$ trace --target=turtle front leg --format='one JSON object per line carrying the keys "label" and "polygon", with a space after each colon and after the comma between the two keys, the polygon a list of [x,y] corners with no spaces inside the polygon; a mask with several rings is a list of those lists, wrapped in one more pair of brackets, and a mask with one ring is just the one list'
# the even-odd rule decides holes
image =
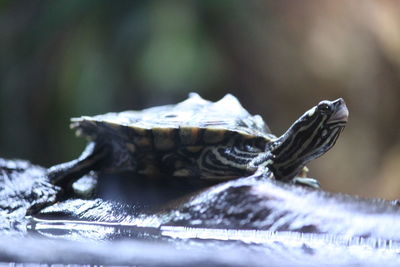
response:
{"label": "turtle front leg", "polygon": [[296,184],[297,185],[304,186],[316,189],[320,189],[321,187],[319,181],[313,178],[307,177],[309,170],[305,165],[301,170],[299,174],[297,176],[293,178],[292,183]]}
{"label": "turtle front leg", "polygon": [[[297,185],[303,186],[315,189],[320,189],[320,184],[317,179],[307,177],[308,169],[307,167],[303,167],[299,174],[292,179],[290,180],[284,181],[286,180],[277,179],[278,181],[279,180]],[[263,165],[260,165],[254,175],[259,177],[276,179],[275,175],[274,174],[269,168]]]}
{"label": "turtle front leg", "polygon": [[75,160],[50,167],[47,171],[48,178],[51,183],[61,187],[66,188],[70,186],[77,180],[84,175],[90,171],[98,169],[102,160],[106,158],[107,152],[105,146],[100,146],[94,142],[90,142],[87,146],[79,158]]}

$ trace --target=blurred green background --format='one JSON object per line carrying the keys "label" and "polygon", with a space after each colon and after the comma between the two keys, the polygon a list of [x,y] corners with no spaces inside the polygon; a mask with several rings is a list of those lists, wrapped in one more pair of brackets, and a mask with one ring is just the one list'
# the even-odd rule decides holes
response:
{"label": "blurred green background", "polygon": [[128,1],[60,0],[1,1],[0,6],[0,156],[11,158],[26,158],[37,164],[48,166],[75,158],[83,149],[85,141],[76,138],[68,126],[70,117],[133,109],[181,101],[193,90],[214,101],[228,93],[235,94],[249,111],[263,116],[275,134],[280,135],[306,110],[323,99],[345,98],[350,112],[350,119],[347,127],[334,148],[326,155],[310,164],[310,176],[318,178],[326,190],[393,199],[400,197],[400,2],[396,1],[221,1]]}

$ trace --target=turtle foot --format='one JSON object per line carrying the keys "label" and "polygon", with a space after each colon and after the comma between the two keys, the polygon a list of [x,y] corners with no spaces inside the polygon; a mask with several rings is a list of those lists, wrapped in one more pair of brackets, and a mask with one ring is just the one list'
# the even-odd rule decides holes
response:
{"label": "turtle foot", "polygon": [[292,181],[294,184],[308,187],[316,189],[320,189],[321,188],[320,184],[317,180],[313,178],[303,177],[295,177]]}

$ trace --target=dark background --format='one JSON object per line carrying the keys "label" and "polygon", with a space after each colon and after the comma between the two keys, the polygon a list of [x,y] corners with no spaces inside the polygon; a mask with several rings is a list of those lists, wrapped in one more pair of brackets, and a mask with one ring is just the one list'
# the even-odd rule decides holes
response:
{"label": "dark background", "polygon": [[335,146],[328,154],[310,164],[310,176],[318,178],[326,190],[393,199],[400,197],[400,137],[399,133],[400,95],[400,2],[396,1],[211,1],[110,1],[86,0],[32,1],[1,0],[0,8],[0,156],[11,158],[26,158],[37,164],[48,166],[75,158],[83,149],[85,141],[76,138],[68,126],[70,117],[141,108],[181,101],[193,90],[208,99],[216,100],[228,93],[234,94],[251,113],[261,114],[276,135],[280,135],[305,111],[323,99],[344,98],[350,111],[350,119],[347,127]]}

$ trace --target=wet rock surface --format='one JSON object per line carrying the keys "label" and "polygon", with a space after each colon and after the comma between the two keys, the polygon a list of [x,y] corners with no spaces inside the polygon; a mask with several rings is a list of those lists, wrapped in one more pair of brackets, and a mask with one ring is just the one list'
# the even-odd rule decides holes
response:
{"label": "wet rock surface", "polygon": [[[353,196],[333,194],[267,180],[260,180],[255,177],[228,182],[208,188],[162,207],[153,206],[148,209],[125,202],[121,198],[113,201],[112,197],[88,199],[60,197],[60,190],[47,182],[44,169],[24,161],[0,160],[0,261],[5,262],[15,262],[79,264],[131,264],[172,266],[223,265],[235,266],[296,265],[371,265],[384,264],[394,266],[400,264],[399,207],[396,203],[380,200],[361,199]],[[42,209],[28,218],[24,213],[32,207]]]}
{"label": "wet rock surface", "polygon": [[25,217],[26,213],[29,209],[34,210],[39,210],[45,206],[55,202],[57,195],[61,190],[57,187],[52,185],[48,182],[45,174],[46,169],[22,160],[8,160],[0,158],[0,234],[21,234],[25,233]]}
{"label": "wet rock surface", "polygon": [[382,239],[400,241],[400,206],[394,202],[377,199],[368,199],[342,194],[335,194],[278,182],[271,180],[262,180],[255,178],[245,178],[212,187],[196,195],[170,211],[170,224],[184,226],[232,229],[253,229],[275,231],[288,231],[306,233],[315,233],[339,235],[350,237],[370,237]]}
{"label": "wet rock surface", "polygon": [[375,199],[364,199],[342,194],[333,194],[318,190],[314,190],[263,179],[246,178],[221,184],[194,194],[190,197],[183,199],[158,210],[144,212],[134,206],[100,199],[88,200],[74,199],[57,203],[44,209],[33,217],[37,220],[47,220],[56,219],[60,220],[111,223],[117,226],[148,227],[174,226],[207,229],[256,230],[324,234],[340,236],[351,238],[374,238],[396,242],[400,241],[400,207],[394,203],[387,201]]}

